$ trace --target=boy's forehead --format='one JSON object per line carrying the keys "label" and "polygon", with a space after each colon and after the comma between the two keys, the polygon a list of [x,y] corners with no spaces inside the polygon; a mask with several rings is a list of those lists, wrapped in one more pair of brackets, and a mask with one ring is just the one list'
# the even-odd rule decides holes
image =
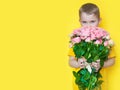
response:
{"label": "boy's forehead", "polygon": [[84,12],[80,14],[82,15],[80,16],[90,16],[88,17],[96,16],[94,13],[90,14]]}
{"label": "boy's forehead", "polygon": [[92,14],[88,14],[83,12],[82,14],[81,12],[81,19],[87,20],[92,19],[97,19],[96,15],[94,13]]}

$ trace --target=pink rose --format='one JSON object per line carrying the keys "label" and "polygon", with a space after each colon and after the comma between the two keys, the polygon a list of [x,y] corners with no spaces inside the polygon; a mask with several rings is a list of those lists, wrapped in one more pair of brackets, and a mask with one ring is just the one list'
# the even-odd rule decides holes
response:
{"label": "pink rose", "polygon": [[109,35],[107,31],[106,33],[105,29],[102,33],[103,33],[103,36],[105,36]]}
{"label": "pink rose", "polygon": [[80,32],[81,30],[81,36],[86,36],[84,37],[90,36],[90,28],[84,27],[82,28],[81,28]]}
{"label": "pink rose", "polygon": [[90,42],[91,40],[91,38],[89,37],[85,39],[86,42]]}
{"label": "pink rose", "polygon": [[91,32],[91,38],[90,36],[91,40],[95,40],[96,38],[96,34],[95,36],[94,32]]}
{"label": "pink rose", "polygon": [[79,43],[81,41],[80,37],[76,37],[72,39],[72,41],[75,45],[75,43]]}
{"label": "pink rose", "polygon": [[100,32],[98,31],[100,30],[95,30],[97,31],[94,31],[96,38],[100,38],[102,36]]}
{"label": "pink rose", "polygon": [[109,42],[108,44],[108,41],[105,41],[104,44],[104,46],[108,46]]}
{"label": "pink rose", "polygon": [[80,33],[80,29],[77,29],[73,31],[73,34],[79,35]]}
{"label": "pink rose", "polygon": [[98,39],[100,40],[97,40],[93,43],[98,44],[102,44],[102,39]]}
{"label": "pink rose", "polygon": [[88,37],[85,36],[81,36],[81,39],[84,40]]}

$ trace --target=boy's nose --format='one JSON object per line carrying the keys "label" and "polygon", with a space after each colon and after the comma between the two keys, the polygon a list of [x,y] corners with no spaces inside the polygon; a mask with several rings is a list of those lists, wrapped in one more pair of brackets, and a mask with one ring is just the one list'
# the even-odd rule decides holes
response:
{"label": "boy's nose", "polygon": [[87,22],[87,26],[92,26],[92,24],[88,23]]}

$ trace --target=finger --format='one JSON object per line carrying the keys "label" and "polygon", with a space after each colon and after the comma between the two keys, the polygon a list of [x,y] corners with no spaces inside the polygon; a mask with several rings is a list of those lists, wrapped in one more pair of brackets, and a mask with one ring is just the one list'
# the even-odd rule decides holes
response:
{"label": "finger", "polygon": [[82,56],[83,61],[85,61],[87,60],[83,57]]}

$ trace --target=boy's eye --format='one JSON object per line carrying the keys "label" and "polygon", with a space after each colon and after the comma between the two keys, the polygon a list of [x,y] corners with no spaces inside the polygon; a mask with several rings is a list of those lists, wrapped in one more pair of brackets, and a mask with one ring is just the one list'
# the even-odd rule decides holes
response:
{"label": "boy's eye", "polygon": [[94,23],[96,21],[91,21],[91,23]]}
{"label": "boy's eye", "polygon": [[82,23],[88,23],[86,21],[82,21]]}

